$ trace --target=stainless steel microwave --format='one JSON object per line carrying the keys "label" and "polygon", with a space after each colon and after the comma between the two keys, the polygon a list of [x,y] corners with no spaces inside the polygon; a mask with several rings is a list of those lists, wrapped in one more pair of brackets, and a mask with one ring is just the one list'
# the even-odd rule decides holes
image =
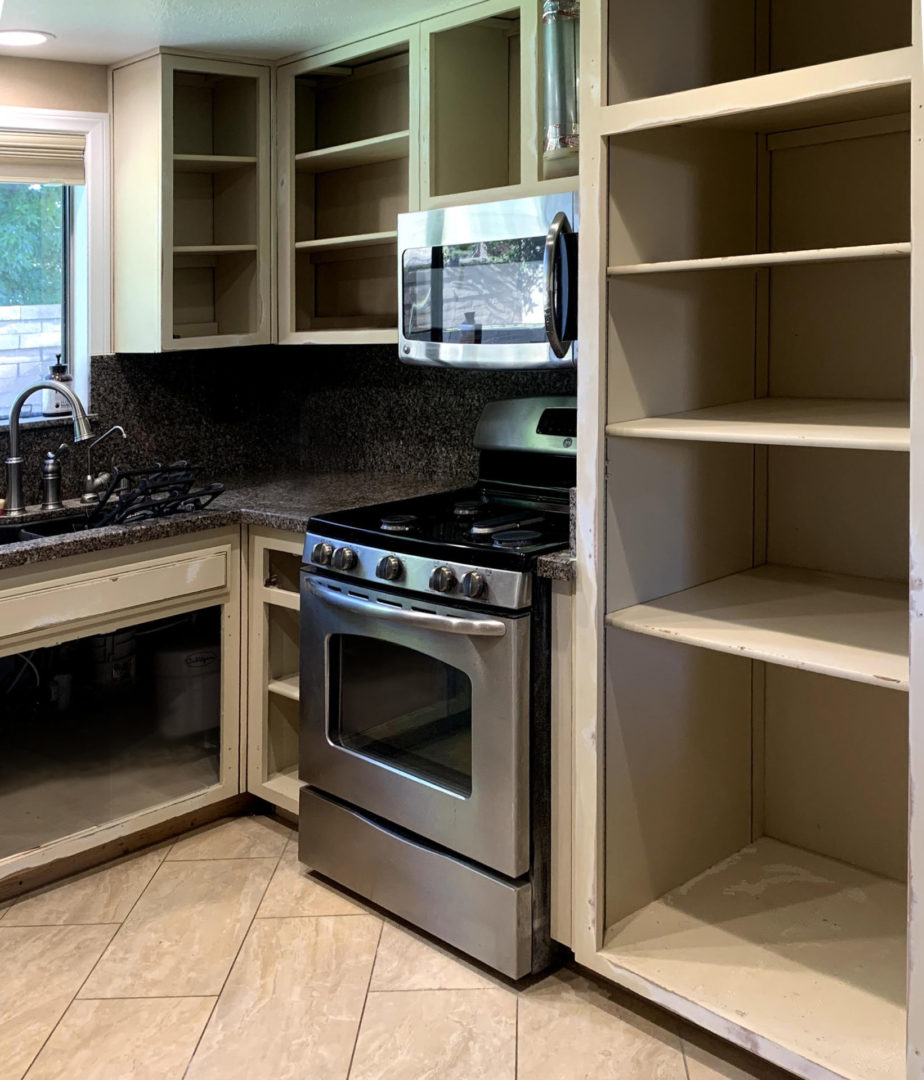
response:
{"label": "stainless steel microwave", "polygon": [[577,292],[577,194],[562,194],[440,209],[398,215],[399,357],[404,363],[474,369],[552,368],[573,366],[576,361]]}

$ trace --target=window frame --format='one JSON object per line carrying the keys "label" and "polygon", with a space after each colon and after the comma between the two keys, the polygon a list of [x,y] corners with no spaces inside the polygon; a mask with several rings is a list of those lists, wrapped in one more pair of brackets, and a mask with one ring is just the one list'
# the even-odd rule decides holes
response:
{"label": "window frame", "polygon": [[[105,113],[51,110],[0,106],[0,128],[36,131],[83,133],[85,140],[84,166],[85,185],[71,186],[70,243],[66,245],[69,263],[66,274],[69,287],[64,328],[68,339],[62,343],[74,379],[73,388],[89,411],[92,407],[92,389],[90,385],[90,356],[108,354],[111,350],[111,200],[109,116]],[[0,421],[0,431],[8,427],[7,421]]]}

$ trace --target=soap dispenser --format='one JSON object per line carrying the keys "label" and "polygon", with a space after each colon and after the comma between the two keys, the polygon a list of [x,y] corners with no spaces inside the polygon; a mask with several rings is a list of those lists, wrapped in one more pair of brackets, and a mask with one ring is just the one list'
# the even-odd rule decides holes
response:
{"label": "soap dispenser", "polygon": [[[47,389],[42,392],[43,414],[47,416],[69,416],[71,412],[71,407],[67,399],[61,394],[53,390]],[[60,354],[56,354],[56,362],[50,366],[49,380],[67,384],[72,383],[73,379],[69,372],[66,364],[62,363]]]}

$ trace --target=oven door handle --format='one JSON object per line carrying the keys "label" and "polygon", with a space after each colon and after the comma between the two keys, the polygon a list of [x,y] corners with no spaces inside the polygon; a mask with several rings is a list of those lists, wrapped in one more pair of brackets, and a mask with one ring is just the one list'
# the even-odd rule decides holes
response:
{"label": "oven door handle", "polygon": [[316,584],[310,577],[306,585],[313,596],[330,606],[359,613],[410,627],[468,636],[491,637],[503,637],[506,633],[506,625],[502,620],[487,618],[460,618],[395,607],[343,593],[338,593]]}

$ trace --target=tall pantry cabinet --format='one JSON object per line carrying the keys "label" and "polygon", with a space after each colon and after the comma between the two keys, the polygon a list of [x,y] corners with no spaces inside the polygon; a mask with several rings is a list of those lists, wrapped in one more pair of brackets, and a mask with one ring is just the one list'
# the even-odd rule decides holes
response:
{"label": "tall pantry cabinet", "polygon": [[581,336],[576,677],[573,944],[579,962],[807,1079],[893,1080],[924,1077],[924,960],[924,924],[911,882],[924,880],[924,823],[914,805],[915,778],[924,784],[924,634],[916,613],[924,608],[920,545],[924,540],[924,388],[912,362],[921,336],[921,252],[912,242],[924,212],[920,174],[924,96],[919,1],[693,0],[686,4],[606,0],[583,10]]}

